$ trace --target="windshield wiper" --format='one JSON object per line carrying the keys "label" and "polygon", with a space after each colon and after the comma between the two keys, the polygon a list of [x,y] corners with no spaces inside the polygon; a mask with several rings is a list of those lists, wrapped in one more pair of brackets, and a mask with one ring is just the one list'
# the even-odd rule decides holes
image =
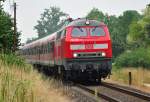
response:
{"label": "windshield wiper", "polygon": [[92,32],[96,30],[95,29],[99,26],[95,26],[93,30],[92,28]]}
{"label": "windshield wiper", "polygon": [[80,27],[76,27],[82,32],[83,32],[82,28]]}

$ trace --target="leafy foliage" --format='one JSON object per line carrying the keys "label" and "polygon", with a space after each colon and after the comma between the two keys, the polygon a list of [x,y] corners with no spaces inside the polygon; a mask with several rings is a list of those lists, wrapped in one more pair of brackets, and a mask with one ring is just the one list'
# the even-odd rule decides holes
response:
{"label": "leafy foliage", "polygon": [[41,16],[40,20],[37,21],[38,24],[34,27],[37,31],[38,35],[39,38],[43,37],[56,31],[61,28],[64,24],[64,19],[62,18],[67,16],[67,14],[59,10],[61,9],[57,7],[50,7],[49,9],[45,9],[44,13],[41,14]]}
{"label": "leafy foliage", "polygon": [[[14,35],[13,28],[12,30],[14,23],[13,25],[13,21],[10,15],[3,10],[2,5],[0,8],[0,51],[4,50],[2,51],[7,52],[8,52],[12,51],[13,47],[14,40],[13,39],[13,33]],[[20,40],[19,37],[21,33],[22,32],[17,32],[16,39],[17,37],[16,42],[17,46],[16,44],[17,48],[20,44]]]}
{"label": "leafy foliage", "polygon": [[150,49],[140,48],[138,48],[138,49],[130,51],[127,51],[122,54],[117,58],[116,59],[115,61],[117,66],[124,67],[141,67],[150,68]]}
{"label": "leafy foliage", "polygon": [[26,42],[27,43],[32,43],[30,42],[34,41],[38,39],[37,37],[32,37],[34,38],[28,38]]}
{"label": "leafy foliage", "polygon": [[5,65],[9,66],[10,69],[12,65],[13,67],[14,65],[20,67],[18,68],[23,68],[20,70],[29,71],[27,72],[31,71],[31,66],[25,63],[25,59],[24,59],[21,57],[14,54],[10,54],[12,53],[8,54],[0,54],[0,59],[1,63],[3,63]]}
{"label": "leafy foliage", "polygon": [[144,12],[144,15],[142,19],[137,22],[133,22],[130,26],[130,29],[128,37],[128,42],[131,44],[137,43],[139,46],[140,47],[149,47],[150,41],[150,7],[147,7]]}
{"label": "leafy foliage", "polygon": [[[143,67],[150,68],[150,45],[149,47],[150,43],[150,6],[148,6],[144,11],[143,17],[140,19],[136,21],[132,21],[132,22],[129,26],[129,34],[127,35],[127,39],[129,46],[129,48],[125,50],[128,50],[122,54],[117,58],[115,62],[117,66],[128,67]],[[127,52],[128,51],[130,52]]]}
{"label": "leafy foliage", "polygon": [[91,19],[100,20],[98,21],[103,21],[104,17],[104,16],[103,12],[99,11],[97,8],[93,8],[87,15],[86,18]]}

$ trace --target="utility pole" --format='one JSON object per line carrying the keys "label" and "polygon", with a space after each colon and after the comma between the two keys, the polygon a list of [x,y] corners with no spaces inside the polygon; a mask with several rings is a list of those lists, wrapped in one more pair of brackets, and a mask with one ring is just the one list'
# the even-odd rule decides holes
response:
{"label": "utility pole", "polygon": [[17,51],[16,50],[16,44],[17,46],[16,41],[17,30],[16,23],[16,3],[14,1],[14,34],[13,38],[14,42],[13,47],[13,52]]}

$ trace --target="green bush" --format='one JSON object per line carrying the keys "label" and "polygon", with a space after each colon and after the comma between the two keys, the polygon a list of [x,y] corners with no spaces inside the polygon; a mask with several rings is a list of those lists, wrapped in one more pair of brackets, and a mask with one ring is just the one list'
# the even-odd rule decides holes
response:
{"label": "green bush", "polygon": [[132,51],[127,51],[122,54],[118,57],[117,57],[115,61],[115,65],[121,67],[139,67],[150,68],[150,48],[144,49],[146,48],[139,48],[137,49],[136,49]]}
{"label": "green bush", "polygon": [[12,66],[17,66],[17,68],[20,68],[24,70],[25,71],[31,71],[32,69],[31,65],[30,65],[26,63],[25,64],[25,59],[24,59],[21,57],[14,54],[0,54],[0,59],[3,64],[9,66],[10,69]]}

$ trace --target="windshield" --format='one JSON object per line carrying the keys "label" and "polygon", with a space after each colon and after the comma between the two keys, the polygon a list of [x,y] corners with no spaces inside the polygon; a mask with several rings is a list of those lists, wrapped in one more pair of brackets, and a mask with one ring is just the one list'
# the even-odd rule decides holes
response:
{"label": "windshield", "polygon": [[105,36],[105,33],[103,28],[99,27],[94,27],[96,28],[90,28],[90,32],[91,36]]}
{"label": "windshield", "polygon": [[76,27],[74,29],[73,27],[72,34],[71,36],[74,37],[82,37],[87,36],[87,33],[86,28]]}

